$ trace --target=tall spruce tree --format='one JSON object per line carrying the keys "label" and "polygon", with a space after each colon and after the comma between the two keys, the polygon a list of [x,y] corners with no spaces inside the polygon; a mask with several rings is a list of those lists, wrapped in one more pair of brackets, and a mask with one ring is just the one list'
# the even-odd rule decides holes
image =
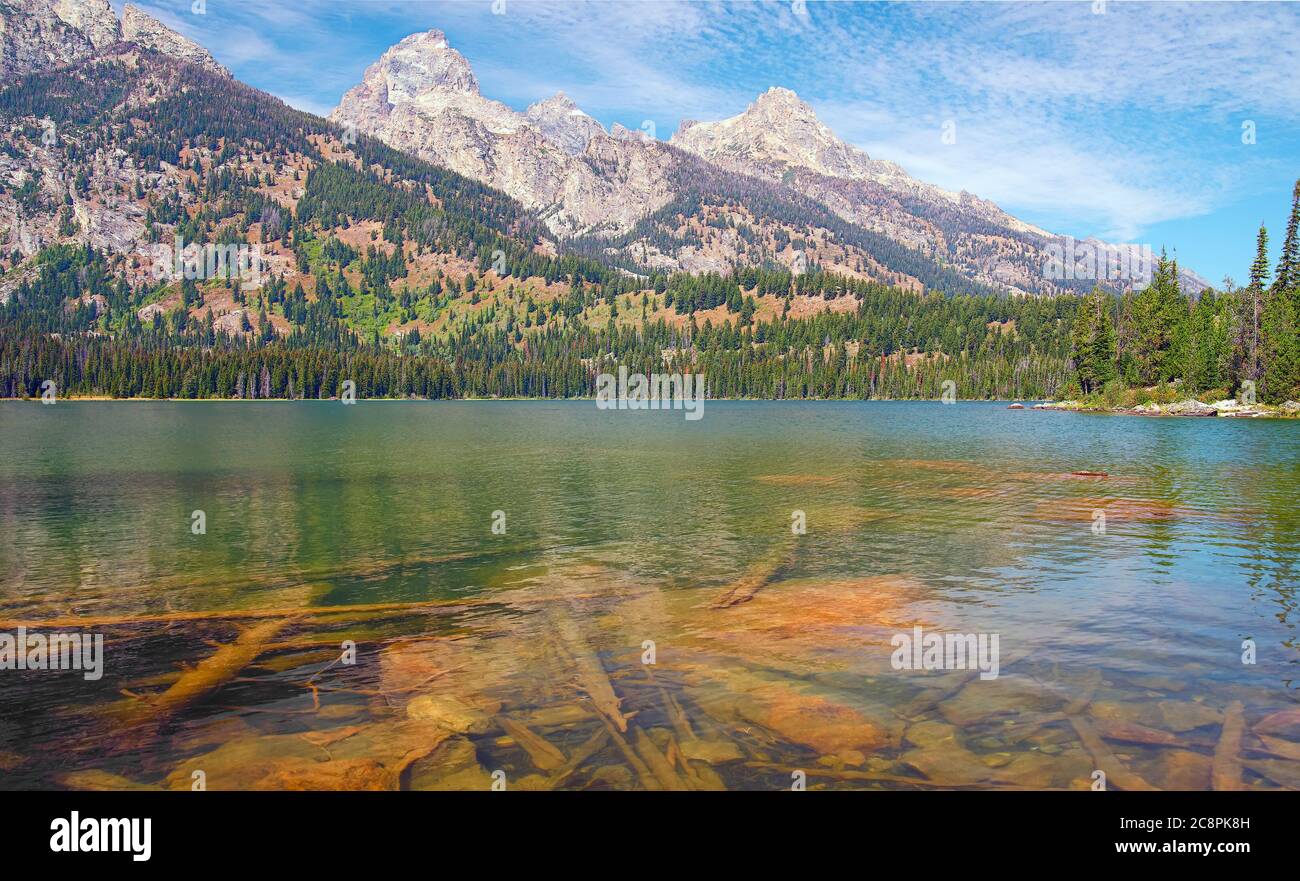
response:
{"label": "tall spruce tree", "polygon": [[1247,380],[1258,381],[1260,377],[1260,326],[1264,303],[1264,296],[1269,276],[1269,269],[1267,248],[1268,236],[1266,227],[1261,223],[1257,236],[1257,253],[1251,267],[1249,284],[1241,292],[1238,344],[1238,382]]}
{"label": "tall spruce tree", "polygon": [[1289,296],[1300,290],[1300,180],[1297,180],[1293,192],[1293,200],[1283,244],[1277,267],[1273,290]]}
{"label": "tall spruce tree", "polygon": [[1273,284],[1265,296],[1260,321],[1261,398],[1270,403],[1280,403],[1300,397],[1300,181],[1296,182],[1293,194],[1292,206]]}
{"label": "tall spruce tree", "polygon": [[1099,287],[1094,287],[1093,291],[1079,303],[1072,329],[1072,359],[1074,363],[1076,379],[1084,392],[1089,393],[1100,389],[1108,382],[1116,378],[1116,337],[1111,315],[1112,301],[1111,296]]}

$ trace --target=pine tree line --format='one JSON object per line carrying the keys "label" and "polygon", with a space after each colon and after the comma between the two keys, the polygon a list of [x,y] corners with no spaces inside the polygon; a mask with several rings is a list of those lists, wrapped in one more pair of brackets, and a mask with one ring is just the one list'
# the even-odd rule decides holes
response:
{"label": "pine tree line", "polygon": [[1082,300],[1075,314],[1071,336],[1074,391],[1087,395],[1118,385],[1137,387],[1176,383],[1189,393],[1219,392],[1232,395],[1252,383],[1261,402],[1276,404],[1300,398],[1300,181],[1296,183],[1285,236],[1275,273],[1270,270],[1267,229],[1261,224],[1247,286],[1237,289],[1227,280],[1222,291],[1207,290],[1195,299],[1182,294],[1176,261],[1162,254],[1156,265],[1151,285],[1117,300],[1098,288]]}

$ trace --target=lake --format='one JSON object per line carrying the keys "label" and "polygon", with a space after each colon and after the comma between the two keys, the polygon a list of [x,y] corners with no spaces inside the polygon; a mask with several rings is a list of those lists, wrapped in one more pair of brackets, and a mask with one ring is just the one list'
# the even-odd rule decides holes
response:
{"label": "lake", "polygon": [[[1291,421],[1141,418],[1009,409],[991,402],[708,402],[699,422],[675,412],[599,411],[593,402],[98,402],[0,403],[0,632],[100,634],[103,671],[0,668],[0,788],[489,789],[1074,788],[1146,788],[1300,788],[1300,645],[1298,641],[1300,426]],[[934,637],[948,640],[935,656],[921,653]]]}

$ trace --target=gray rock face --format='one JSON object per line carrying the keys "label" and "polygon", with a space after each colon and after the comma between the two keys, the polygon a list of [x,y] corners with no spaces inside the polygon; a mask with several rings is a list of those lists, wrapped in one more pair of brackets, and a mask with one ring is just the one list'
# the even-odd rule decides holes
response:
{"label": "gray rock face", "polygon": [[530,106],[525,113],[526,118],[541,130],[544,135],[572,155],[580,155],[594,139],[606,133],[600,123],[577,107],[562,91],[554,96]]}
{"label": "gray rock face", "polygon": [[616,141],[562,94],[535,105],[523,114],[479,94],[477,81],[466,59],[449,45],[442,31],[433,30],[408,36],[387,51],[364,73],[363,82],[346,92],[330,119],[375,136],[393,146],[505,191],[529,208],[540,212],[551,231],[568,236],[589,233],[621,233],[672,197],[666,177],[672,162],[671,154],[657,143]]}
{"label": "gray rock face", "polygon": [[53,7],[56,15],[67,24],[84,34],[95,49],[100,49],[121,40],[121,28],[108,0],[55,0]]}
{"label": "gray rock face", "polygon": [[[128,4],[124,7],[122,22],[122,38],[143,47],[197,65],[224,76],[230,76],[229,71],[217,62],[205,48],[175,32],[133,5]],[[89,0],[69,0],[69,2],[89,2]]]}
{"label": "gray rock face", "polygon": [[228,76],[228,72],[204,48],[171,30],[133,5],[125,5],[120,25],[107,0],[0,0],[0,82],[25,74],[52,69],[81,60],[121,40],[125,40]]}
{"label": "gray rock face", "polygon": [[[46,70],[74,62],[91,54],[96,48],[91,38],[59,15],[50,0],[3,0],[0,4],[0,81],[6,81],[28,73]],[[80,21],[81,15],[66,8],[65,14]],[[76,4],[77,0],[67,0],[60,5]]]}

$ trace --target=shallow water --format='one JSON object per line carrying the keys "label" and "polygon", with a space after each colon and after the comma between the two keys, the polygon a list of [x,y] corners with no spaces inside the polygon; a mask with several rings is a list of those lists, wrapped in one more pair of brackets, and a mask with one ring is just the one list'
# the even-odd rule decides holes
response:
{"label": "shallow water", "polygon": [[[1008,787],[1090,788],[1099,769],[1110,787],[1210,788],[1300,788],[1300,709],[1296,593],[1300,537],[1300,424],[1280,421],[1155,419],[1009,410],[998,404],[709,402],[699,423],[675,413],[598,411],[592,402],[57,403],[0,405],[0,632],[88,629],[105,637],[104,673],[0,669],[0,788],[190,786],[198,770],[209,788],[487,788],[559,788],[787,788],[801,771],[809,788]],[[966,670],[895,670],[891,637],[924,631],[998,636],[998,678],[983,681]],[[339,662],[345,639],[356,643],[355,663]],[[192,512],[205,512],[206,533],[192,532]],[[791,534],[796,511],[804,513],[806,534]],[[1243,641],[1254,641],[1254,663],[1243,663]]]}

